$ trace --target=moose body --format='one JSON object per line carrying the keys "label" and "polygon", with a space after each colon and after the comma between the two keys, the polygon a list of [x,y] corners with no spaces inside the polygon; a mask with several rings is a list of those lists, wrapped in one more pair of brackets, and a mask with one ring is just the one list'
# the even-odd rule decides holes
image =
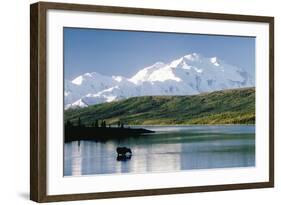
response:
{"label": "moose body", "polygon": [[117,147],[116,152],[117,150],[117,154],[120,156],[127,155],[132,155],[132,152],[130,148],[124,147]]}
{"label": "moose body", "polygon": [[131,149],[126,147],[117,147],[116,151],[117,153],[117,160],[120,161],[125,161],[129,159],[131,159],[132,153]]}

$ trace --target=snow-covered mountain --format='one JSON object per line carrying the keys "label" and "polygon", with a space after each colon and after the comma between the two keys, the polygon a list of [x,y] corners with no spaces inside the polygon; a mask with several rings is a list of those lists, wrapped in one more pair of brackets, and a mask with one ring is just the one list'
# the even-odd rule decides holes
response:
{"label": "snow-covered mountain", "polygon": [[91,73],[87,73],[77,77],[71,81],[65,81],[65,90],[64,94],[65,98],[65,109],[79,107],[85,107],[89,105],[107,102],[138,96],[165,95],[191,95],[219,90],[246,87],[251,87],[255,85],[253,76],[249,73],[241,68],[230,65],[221,60],[216,57],[208,58],[196,53],[192,53],[184,56],[169,63],[158,62],[148,67],[142,69],[129,79],[121,76],[105,76],[95,72]]}

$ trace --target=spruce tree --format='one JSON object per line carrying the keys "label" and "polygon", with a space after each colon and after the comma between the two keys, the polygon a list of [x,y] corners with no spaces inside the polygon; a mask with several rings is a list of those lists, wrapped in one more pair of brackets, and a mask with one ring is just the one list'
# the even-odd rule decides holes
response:
{"label": "spruce tree", "polygon": [[99,126],[99,121],[97,120],[95,120],[95,127],[98,128]]}
{"label": "spruce tree", "polygon": [[79,116],[78,121],[78,127],[82,127],[81,118]]}

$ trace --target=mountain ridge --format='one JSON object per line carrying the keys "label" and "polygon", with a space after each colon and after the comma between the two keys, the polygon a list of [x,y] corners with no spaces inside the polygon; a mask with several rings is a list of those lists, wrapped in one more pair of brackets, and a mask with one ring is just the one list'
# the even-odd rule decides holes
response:
{"label": "mountain ridge", "polygon": [[130,97],[145,96],[176,95],[192,95],[204,92],[210,92],[218,90],[247,87],[253,87],[255,83],[253,78],[249,73],[242,69],[228,64],[216,57],[207,58],[198,53],[191,53],[167,63],[159,62],[139,70],[136,74],[129,78],[121,76],[105,76],[95,72],[87,73],[77,77],[71,81],[65,81],[65,109],[80,107],[86,107],[90,105],[130,98]]}

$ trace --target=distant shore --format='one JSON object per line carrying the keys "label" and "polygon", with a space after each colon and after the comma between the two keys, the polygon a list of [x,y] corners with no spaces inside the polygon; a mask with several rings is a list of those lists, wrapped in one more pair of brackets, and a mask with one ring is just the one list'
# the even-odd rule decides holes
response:
{"label": "distant shore", "polygon": [[240,123],[234,124],[230,124],[231,123],[227,124],[155,124],[151,125],[141,124],[142,125],[138,124],[130,124],[126,126],[133,127],[151,127],[149,126],[153,127],[158,126],[160,127],[163,126],[168,127],[185,126],[253,126],[257,125],[255,123],[253,124],[238,124]]}
{"label": "distant shore", "polygon": [[65,127],[64,131],[65,137],[65,142],[81,140],[98,140],[100,141],[110,139],[119,139],[129,137],[134,137],[152,133],[154,133],[154,131],[142,128],[132,128],[126,127],[128,128],[120,127],[80,127],[76,126],[74,127]]}

